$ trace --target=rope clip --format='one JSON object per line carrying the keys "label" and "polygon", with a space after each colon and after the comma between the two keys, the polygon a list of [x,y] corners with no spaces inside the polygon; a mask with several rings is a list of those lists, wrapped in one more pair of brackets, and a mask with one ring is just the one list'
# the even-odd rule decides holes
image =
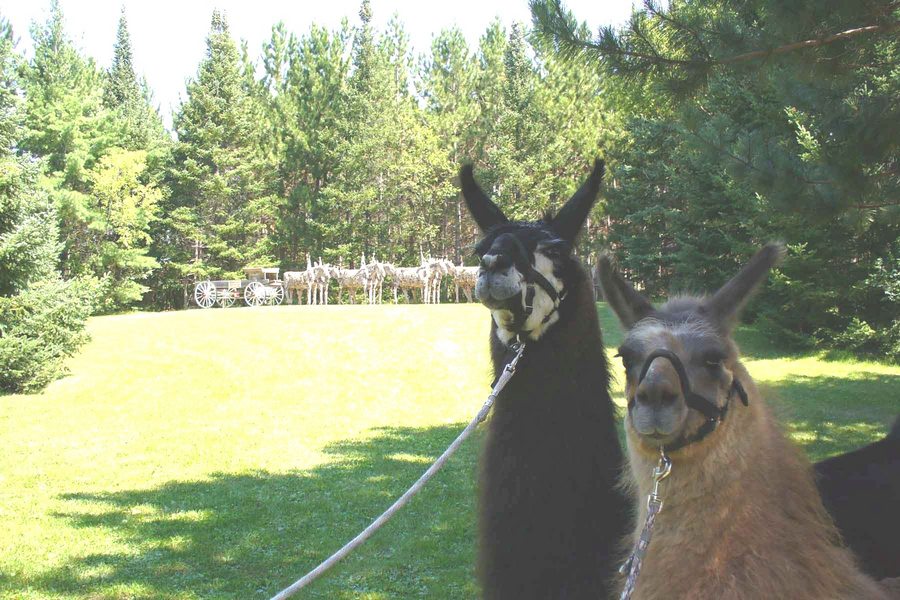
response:
{"label": "rope clip", "polygon": [[671,460],[666,454],[662,445],[660,448],[660,457],[657,465],[654,469],[652,474],[653,482],[653,487],[648,499],[648,510],[651,504],[657,504],[661,509],[663,500],[659,490],[661,482],[670,475],[672,468],[672,464]]}

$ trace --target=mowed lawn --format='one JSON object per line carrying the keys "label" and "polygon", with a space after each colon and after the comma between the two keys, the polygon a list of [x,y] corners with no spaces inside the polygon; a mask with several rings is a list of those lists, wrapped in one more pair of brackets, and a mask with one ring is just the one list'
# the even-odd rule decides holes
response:
{"label": "mowed lawn", "polygon": [[[37,396],[0,396],[0,598],[166,599],[171,598],[267,598],[306,572],[364,527],[412,483],[480,407],[488,391],[487,310],[475,305],[384,306],[241,308],[103,317],[90,320],[91,343],[70,363],[71,374]],[[476,598],[474,485],[478,440],[468,442],[442,473],[373,540],[297,598],[343,599],[428,598]],[[900,368],[875,363],[830,361],[818,355],[796,356],[782,353],[751,328],[739,332],[750,372],[768,391],[794,437],[816,460],[880,438],[900,407]],[[608,310],[600,307],[610,355],[622,336]]]}

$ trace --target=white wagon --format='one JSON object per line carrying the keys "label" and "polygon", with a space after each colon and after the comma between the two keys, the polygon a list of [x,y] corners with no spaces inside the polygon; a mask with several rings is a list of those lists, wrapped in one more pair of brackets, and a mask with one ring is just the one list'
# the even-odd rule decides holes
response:
{"label": "white wagon", "polygon": [[211,308],[217,304],[222,307],[230,307],[242,297],[247,306],[279,305],[283,302],[285,294],[283,283],[279,278],[280,268],[271,268],[249,267],[244,269],[246,278],[239,280],[209,280],[198,282],[194,289],[194,299],[197,305],[202,308]]}

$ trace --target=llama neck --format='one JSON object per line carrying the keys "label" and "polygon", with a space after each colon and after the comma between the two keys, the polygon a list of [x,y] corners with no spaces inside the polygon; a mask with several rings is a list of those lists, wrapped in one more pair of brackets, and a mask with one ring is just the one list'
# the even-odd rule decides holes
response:
{"label": "llama neck", "polygon": [[[674,469],[663,485],[664,505],[655,526],[652,543],[645,559],[635,598],[702,597],[880,598],[878,590],[855,569],[850,553],[836,545],[837,536],[818,495],[807,459],[785,438],[743,367],[739,368],[750,398],[750,407],[734,406],[714,434],[671,455]],[[652,485],[651,475],[657,456],[638,445],[629,427],[628,450],[637,505],[636,539],[646,519],[646,499]]]}

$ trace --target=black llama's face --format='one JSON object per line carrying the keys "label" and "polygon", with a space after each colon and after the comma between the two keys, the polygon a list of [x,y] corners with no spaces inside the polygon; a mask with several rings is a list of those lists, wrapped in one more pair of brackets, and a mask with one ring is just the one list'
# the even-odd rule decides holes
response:
{"label": "black llama's face", "polygon": [[464,167],[461,173],[462,190],[468,207],[484,236],[474,248],[480,260],[480,268],[475,290],[476,298],[490,309],[501,341],[509,344],[518,333],[536,340],[559,319],[556,309],[567,292],[564,274],[568,263],[573,260],[571,253],[572,245],[596,198],[603,172],[603,163],[598,160],[590,177],[556,216],[533,222],[510,222],[475,182],[471,167]]}
{"label": "black llama's face", "polygon": [[656,357],[647,365],[642,380],[640,376],[651,353],[662,350],[672,353],[681,364],[691,391],[717,407],[723,407],[734,392],[734,371],[738,362],[737,348],[731,338],[731,332],[741,309],[783,253],[782,246],[773,244],[761,249],[740,272],[712,296],[701,298],[675,298],[656,309],[614,269],[608,257],[602,258],[598,267],[604,296],[628,332],[619,352],[626,371],[626,398],[628,402],[626,429],[650,449],[667,445],[694,434],[709,418],[688,406],[675,362],[664,357]]}

